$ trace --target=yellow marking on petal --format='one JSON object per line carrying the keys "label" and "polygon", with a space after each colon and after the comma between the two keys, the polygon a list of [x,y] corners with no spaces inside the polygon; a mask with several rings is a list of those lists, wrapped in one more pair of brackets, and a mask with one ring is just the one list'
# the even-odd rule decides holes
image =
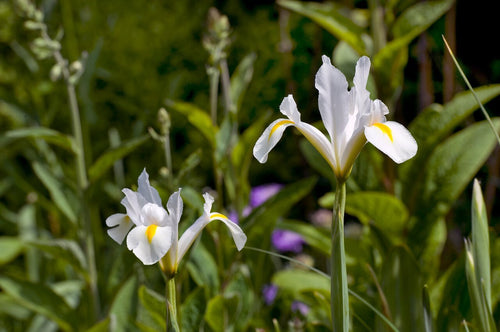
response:
{"label": "yellow marking on petal", "polygon": [[282,120],[278,122],[277,122],[272,128],[269,135],[268,140],[270,140],[273,134],[277,129],[283,125],[288,124],[293,124],[294,122],[290,120]]}
{"label": "yellow marking on petal", "polygon": [[211,220],[216,218],[229,219],[226,216],[220,213],[215,213],[211,215],[210,218]]}
{"label": "yellow marking on petal", "polygon": [[151,243],[156,232],[158,226],[154,224],[149,226],[148,226],[145,233],[146,233],[147,238],[149,242],[150,243]]}
{"label": "yellow marking on petal", "polygon": [[375,123],[372,125],[378,128],[384,133],[388,136],[391,141],[392,142],[393,142],[393,138],[391,129],[386,125],[382,123]]}

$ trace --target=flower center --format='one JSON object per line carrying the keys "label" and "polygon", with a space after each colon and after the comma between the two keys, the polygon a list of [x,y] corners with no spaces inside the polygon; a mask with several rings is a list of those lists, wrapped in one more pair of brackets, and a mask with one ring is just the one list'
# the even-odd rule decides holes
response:
{"label": "flower center", "polygon": [[149,242],[150,243],[151,243],[156,232],[158,226],[154,224],[153,224],[149,226],[148,226],[146,230],[146,235]]}
{"label": "flower center", "polygon": [[272,128],[269,135],[268,140],[270,140],[274,132],[280,127],[285,124],[293,124],[294,122],[290,120],[282,120],[278,122],[272,127]]}
{"label": "flower center", "polygon": [[391,141],[392,142],[393,142],[393,138],[391,129],[386,125],[382,123],[375,123],[372,125],[380,129],[383,133],[387,135]]}

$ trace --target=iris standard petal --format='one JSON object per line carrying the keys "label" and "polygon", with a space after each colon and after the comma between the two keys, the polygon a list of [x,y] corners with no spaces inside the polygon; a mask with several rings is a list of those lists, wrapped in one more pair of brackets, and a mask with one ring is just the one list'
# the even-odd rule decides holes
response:
{"label": "iris standard petal", "polygon": [[278,119],[271,123],[264,131],[257,141],[253,149],[253,154],[256,159],[261,163],[265,163],[267,161],[269,152],[274,148],[281,138],[285,129],[290,126],[295,124],[292,120],[286,119]]}
{"label": "iris standard petal", "polygon": [[132,229],[127,237],[127,247],[146,265],[156,264],[168,251],[170,249],[171,241],[171,226],[162,227],[155,225],[146,226],[142,225]]}
{"label": "iris standard petal", "polygon": [[296,123],[300,123],[300,113],[294,100],[292,95],[290,93],[288,96],[283,99],[281,104],[279,108],[281,113],[285,115],[291,120]]}
{"label": "iris standard petal", "polygon": [[175,192],[170,196],[168,201],[167,204],[167,209],[170,215],[176,222],[178,224],[180,220],[182,215],[183,209],[183,201],[181,195],[180,197],[181,188],[179,188],[179,190]]}
{"label": "iris standard petal", "polygon": [[318,105],[322,120],[328,132],[333,143],[337,145],[337,139],[342,133],[348,121],[349,111],[351,103],[347,80],[342,72],[333,66],[327,56],[322,56],[323,63],[316,75],[315,80],[315,86],[319,93]]}
{"label": "iris standard petal", "polygon": [[142,221],[140,217],[141,212],[142,208],[147,202],[142,195],[127,188],[125,188],[121,191],[125,194],[125,196],[120,203],[127,209],[127,214],[136,225],[142,224]]}
{"label": "iris standard petal", "polygon": [[127,214],[118,213],[110,216],[106,220],[106,225],[113,228],[107,230],[108,235],[115,241],[119,244],[121,244],[125,238],[127,234],[134,225],[130,218]]}
{"label": "iris standard petal", "polygon": [[408,130],[402,125],[396,122],[390,121],[380,123],[376,123],[370,126],[365,127],[365,135],[367,140],[397,163],[401,163],[415,156],[418,148],[416,141]]}
{"label": "iris standard petal", "polygon": [[153,203],[162,206],[161,199],[158,192],[155,188],[150,185],[149,180],[149,176],[145,169],[144,169],[140,175],[138,179],[138,191],[148,202]]}
{"label": "iris standard petal", "polygon": [[162,226],[167,226],[169,217],[166,210],[164,208],[153,203],[148,203],[142,208],[141,212],[142,224],[145,226],[153,225]]}

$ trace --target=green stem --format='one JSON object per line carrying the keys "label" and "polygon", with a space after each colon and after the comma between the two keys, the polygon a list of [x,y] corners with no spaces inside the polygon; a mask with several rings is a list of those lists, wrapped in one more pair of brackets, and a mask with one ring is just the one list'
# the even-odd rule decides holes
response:
{"label": "green stem", "polygon": [[210,87],[210,110],[212,123],[215,127],[217,124],[217,112],[218,90],[219,80],[220,74],[220,72],[215,66],[210,68],[208,70],[210,82],[209,81]]}
{"label": "green stem", "polygon": [[171,149],[170,138],[170,134],[169,132],[165,134],[164,141],[164,148],[166,161],[166,165],[168,170],[168,180],[169,188],[174,191],[173,184],[174,175],[173,172],[172,160]]}
{"label": "green stem", "polygon": [[333,210],[332,231],[331,266],[331,312],[333,332],[349,332],[349,308],[347,278],[344,244],[344,215],[346,195],[346,188],[345,181],[337,181],[335,200]]}
{"label": "green stem", "polygon": [[[68,69],[68,62],[63,57],[59,51],[55,51],[53,55],[55,60],[61,68],[62,73],[66,86],[71,114],[73,134],[78,150],[76,154],[76,162],[77,180],[79,193],[79,197],[81,201],[80,212],[80,217],[82,222],[85,235],[84,236],[85,248],[89,269],[89,284],[92,300],[93,309],[91,311],[95,318],[99,317],[100,308],[99,301],[99,295],[97,283],[97,275],[95,255],[94,241],[87,197],[86,192],[89,184],[86,167],[85,156],[85,148],[83,138],[81,121],[75,87],[70,78],[70,73]],[[45,29],[41,31],[43,39],[51,40]]]}
{"label": "green stem", "polygon": [[[166,301],[167,307],[167,317],[166,326],[168,332],[172,330],[176,332],[180,332],[181,330],[178,324],[177,306],[176,295],[176,288],[175,277],[171,277],[167,282],[166,293],[167,303]],[[171,323],[171,327],[170,324],[168,324]]]}

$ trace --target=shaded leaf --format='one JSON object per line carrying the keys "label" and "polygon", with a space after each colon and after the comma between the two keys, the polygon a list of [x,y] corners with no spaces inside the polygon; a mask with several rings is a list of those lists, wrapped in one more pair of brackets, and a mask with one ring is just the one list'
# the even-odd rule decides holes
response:
{"label": "shaded leaf", "polygon": [[180,309],[181,315],[181,324],[182,328],[186,331],[196,331],[201,327],[207,303],[205,296],[205,292],[203,287],[198,287],[193,291],[184,299]]}
{"label": "shaded leaf", "polygon": [[42,139],[49,143],[59,146],[76,154],[79,150],[73,137],[67,135],[52,129],[44,127],[27,127],[29,128],[24,128],[7,131],[5,134],[6,137],[16,139]]}
{"label": "shaded leaf", "polygon": [[98,158],[89,169],[88,173],[90,182],[93,182],[102,176],[107,170],[111,168],[116,161],[123,158],[132,152],[137,148],[147,141],[149,138],[148,134],[143,136],[124,141],[117,147],[109,149],[100,156]]}
{"label": "shaded leaf", "polygon": [[165,297],[159,294],[143,285],[139,286],[139,298],[141,306],[139,305],[137,323],[142,327],[146,327],[152,331],[166,331],[166,308]]}
{"label": "shaded leaf", "polygon": [[111,329],[114,331],[133,331],[132,327],[135,320],[137,299],[137,281],[135,277],[131,277],[124,283],[116,295],[111,305],[109,313],[111,320]]}
{"label": "shaded leaf", "polygon": [[314,272],[304,270],[292,269],[278,271],[278,272],[273,275],[272,283],[276,285],[281,289],[294,295],[298,295],[299,293],[317,291],[322,292],[326,294],[330,294],[330,280],[326,277]]}
{"label": "shaded leaf", "polygon": [[328,256],[331,252],[331,248],[330,229],[322,229],[307,223],[295,220],[285,220],[281,221],[277,224],[277,228],[288,230],[295,232],[301,235],[308,244],[322,253]]}
{"label": "shaded leaf", "polygon": [[0,277],[0,286],[6,294],[14,298],[17,303],[56,322],[63,331],[74,331],[77,320],[72,310],[64,300],[50,288],[40,283],[34,283],[18,279],[4,277]]}
{"label": "shaded leaf", "polygon": [[240,111],[241,107],[245,93],[252,78],[253,74],[253,68],[256,57],[257,57],[255,53],[252,53],[247,55],[242,59],[237,67],[233,73],[231,77],[230,91],[231,99],[236,107],[236,111]]}

